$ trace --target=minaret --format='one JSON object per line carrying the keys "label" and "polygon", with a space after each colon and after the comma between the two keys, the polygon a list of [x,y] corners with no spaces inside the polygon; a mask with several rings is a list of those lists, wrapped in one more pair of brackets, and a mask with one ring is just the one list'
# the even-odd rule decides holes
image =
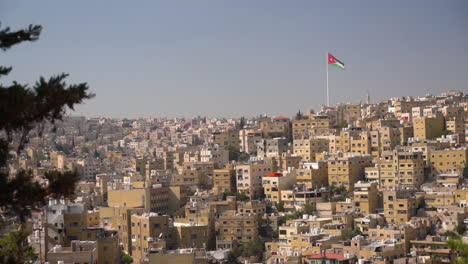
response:
{"label": "minaret", "polygon": [[369,91],[367,91],[366,100],[367,105],[370,105],[370,95]]}

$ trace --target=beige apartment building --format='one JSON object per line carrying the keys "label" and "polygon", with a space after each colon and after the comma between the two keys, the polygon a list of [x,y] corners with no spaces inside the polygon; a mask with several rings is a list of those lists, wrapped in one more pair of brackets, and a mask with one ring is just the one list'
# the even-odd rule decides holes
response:
{"label": "beige apartment building", "polygon": [[296,179],[297,183],[306,183],[310,184],[314,188],[319,188],[328,186],[328,161],[318,161],[314,163],[308,163],[304,164],[304,167],[296,170]]}
{"label": "beige apartment building", "polygon": [[465,120],[462,118],[449,118],[451,119],[446,119],[446,129],[454,134],[459,136],[462,139],[461,142],[465,142]]}
{"label": "beige apartment building", "polygon": [[174,235],[175,243],[178,248],[206,248],[208,245],[210,234],[210,227],[205,224],[198,224],[194,222],[188,223],[178,222],[174,222],[173,237]]}
{"label": "beige apartment building", "polygon": [[408,222],[412,216],[415,216],[418,205],[418,201],[412,192],[407,190],[398,189],[396,190],[383,191],[383,195],[384,211],[385,217],[388,223],[397,224],[404,224]]}
{"label": "beige apartment building", "polygon": [[226,211],[225,213],[219,216],[217,225],[218,227],[216,242],[218,249],[231,249],[238,245],[248,242],[258,237],[258,231],[257,214],[248,214],[236,213],[236,211]]}
{"label": "beige apartment building", "polygon": [[361,104],[358,104],[342,103],[337,105],[338,118],[338,122],[342,120],[346,121],[349,124],[353,124],[357,121],[361,119],[361,112],[362,112],[361,108]]}
{"label": "beige apartment building", "polygon": [[47,256],[48,263],[54,264],[63,263],[98,263],[97,241],[84,241],[74,240],[69,247],[63,247],[59,245],[54,246],[48,253]]}
{"label": "beige apartment building", "polygon": [[381,157],[381,153],[384,151],[390,151],[394,149],[398,145],[402,145],[402,141],[406,141],[402,139],[402,134],[401,127],[382,127],[370,132],[371,138],[371,153],[373,157],[377,158]]}
{"label": "beige apartment building", "polygon": [[253,198],[258,197],[263,192],[262,181],[262,177],[271,173],[272,173],[272,168],[271,164],[267,163],[257,163],[255,164],[244,164],[236,165],[236,177],[237,191],[245,193],[248,197]]}
{"label": "beige apartment building", "polygon": [[248,200],[250,201],[237,202],[237,213],[246,214],[253,214],[262,215],[266,213],[266,205],[264,201],[260,200]]}
{"label": "beige apartment building", "polygon": [[203,162],[213,162],[214,168],[223,168],[225,164],[229,163],[229,151],[226,149],[218,147],[205,147],[200,150],[200,161]]}
{"label": "beige apartment building", "polygon": [[305,184],[301,184],[293,187],[295,188],[288,190],[283,190],[280,192],[281,196],[281,200],[284,204],[284,210],[290,212],[296,211],[300,211],[304,210],[304,205],[309,205],[312,210],[317,210],[317,203],[318,203],[329,198],[329,191],[313,188],[309,185]]}
{"label": "beige apartment building", "polygon": [[108,207],[120,207],[143,208],[150,212],[166,213],[168,211],[169,197],[169,190],[167,187],[163,187],[156,185],[154,187],[146,188],[125,189],[121,190],[108,190]]}
{"label": "beige apartment building", "polygon": [[452,148],[440,150],[431,150],[429,156],[430,154],[430,164],[433,176],[442,173],[446,173],[450,172],[461,173],[463,169],[468,165],[468,147],[463,147],[459,148]]}
{"label": "beige apartment building", "polygon": [[258,142],[257,147],[257,156],[260,157],[276,158],[280,157],[283,153],[287,153],[289,149],[288,140],[283,137],[281,138],[263,139]]}
{"label": "beige apartment building", "polygon": [[[380,186],[385,189],[394,188],[399,186],[414,187],[419,187],[424,181],[425,175],[424,173],[425,163],[421,152],[408,152],[400,149],[396,149],[390,152],[386,152],[382,153],[382,157],[377,161],[373,172],[373,177],[368,179],[379,180]],[[371,169],[368,169],[367,172],[370,173]]]}
{"label": "beige apartment building", "polygon": [[379,196],[378,183],[376,182],[357,182],[354,186],[353,194],[353,198],[354,206],[357,210],[364,215],[374,214],[377,208],[379,208],[379,200],[380,200]]}
{"label": "beige apartment building", "polygon": [[371,134],[367,131],[363,131],[360,129],[345,129],[340,131],[339,135],[334,135],[325,137],[329,139],[329,151],[332,153],[345,152],[349,152],[363,155],[367,154],[371,154]]}
{"label": "beige apartment building", "polygon": [[282,116],[278,116],[272,119],[267,117],[261,118],[258,120],[260,124],[260,129],[264,138],[269,138],[282,137],[289,138],[291,133],[290,126],[290,119],[286,117]]}
{"label": "beige apartment building", "polygon": [[413,122],[414,134],[414,138],[419,140],[423,140],[434,139],[441,136],[443,132],[445,126],[445,122],[443,114],[436,114],[429,117],[414,118]]}
{"label": "beige apartment building", "polygon": [[295,170],[290,172],[278,173],[272,173],[262,177],[262,184],[264,191],[265,197],[268,201],[275,202],[281,202],[281,191],[290,189],[296,182],[296,174]]}
{"label": "beige apartment building", "polygon": [[365,167],[370,167],[372,164],[372,157],[369,155],[364,155],[362,156],[341,156],[330,157],[328,160],[328,181],[329,185],[344,186],[348,190],[352,190],[355,183],[364,178]]}
{"label": "beige apartment building", "polygon": [[212,133],[213,139],[213,143],[219,145],[220,147],[233,146],[237,147],[240,145],[239,134],[239,130],[233,129],[228,129],[228,130],[221,132],[214,132]]}
{"label": "beige apartment building", "polygon": [[131,215],[130,225],[131,243],[131,254],[137,264],[138,263],[148,258],[151,251],[166,248],[167,242],[166,242],[170,237],[169,216],[165,215],[160,215],[156,213],[145,213],[141,215]]}
{"label": "beige apartment building", "polygon": [[302,157],[302,160],[311,162],[315,162],[316,160],[316,156],[315,158],[316,153],[318,153],[325,152],[329,150],[329,140],[325,139],[322,139],[316,138],[314,139],[297,139],[293,141],[293,150],[295,155]]}
{"label": "beige apartment building", "polygon": [[335,129],[337,123],[336,119],[326,115],[315,115],[307,119],[298,120],[294,120],[292,125],[293,129],[293,139],[306,139],[317,136],[325,136],[331,134]]}
{"label": "beige apartment building", "polygon": [[213,190],[215,195],[219,195],[225,192],[233,192],[235,189],[235,181],[236,173],[234,169],[216,169],[213,173],[213,180],[212,178],[213,186]]}
{"label": "beige apartment building", "polygon": [[243,129],[239,131],[240,149],[241,152],[247,153],[251,155],[256,155],[257,149],[257,144],[262,140],[262,136],[260,131],[255,130],[251,130]]}

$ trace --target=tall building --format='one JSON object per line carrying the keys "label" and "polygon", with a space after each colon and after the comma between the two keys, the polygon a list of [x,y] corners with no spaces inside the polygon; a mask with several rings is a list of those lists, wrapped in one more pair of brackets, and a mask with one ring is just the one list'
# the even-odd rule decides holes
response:
{"label": "tall building", "polygon": [[364,215],[374,214],[379,206],[379,193],[378,186],[377,182],[357,182],[354,186],[353,194],[353,198],[354,206],[357,209]]}
{"label": "tall building", "polygon": [[257,220],[258,216],[255,214],[247,214],[237,213],[234,211],[227,211],[218,217],[218,234],[216,239],[217,249],[232,249],[239,245],[246,243],[258,237],[258,225]]}
{"label": "tall building", "polygon": [[364,178],[365,167],[370,167],[372,163],[372,158],[370,155],[356,156],[335,156],[328,159],[328,182],[330,185],[343,186],[348,190],[352,190],[355,183]]}
{"label": "tall building", "polygon": [[143,208],[150,212],[165,213],[168,211],[169,195],[169,190],[167,187],[163,187],[159,185],[156,185],[152,187],[140,188],[134,188],[118,190],[108,190],[108,205],[111,207],[124,207]]}
{"label": "tall building", "polygon": [[413,121],[414,137],[419,140],[423,140],[434,139],[441,136],[444,130],[445,125],[444,116],[441,114],[435,114],[430,117],[426,117],[416,118]]}
{"label": "tall building", "polygon": [[418,205],[417,199],[414,195],[414,191],[399,189],[384,191],[383,194],[384,214],[387,222],[393,224],[404,224],[408,222],[412,216],[415,216],[417,211]]}
{"label": "tall building", "polygon": [[319,188],[324,187],[329,185],[328,180],[328,163],[325,161],[318,161],[314,163],[305,163],[304,167],[296,170],[296,179],[298,183],[306,183],[310,184],[314,188]]}
{"label": "tall building", "polygon": [[244,164],[236,165],[236,177],[237,191],[245,193],[248,197],[253,198],[258,197],[262,194],[263,190],[262,185],[262,177],[272,172],[272,168],[271,164],[267,163],[257,163],[255,164]]}
{"label": "tall building", "polygon": [[166,215],[160,215],[156,213],[145,213],[140,215],[135,214],[131,215],[130,225],[131,243],[131,254],[135,262],[139,263],[149,258],[150,251],[166,248],[167,243],[166,241],[171,239],[169,217]]}
{"label": "tall building", "polygon": [[262,139],[261,132],[256,130],[251,130],[243,129],[239,131],[240,147],[240,151],[244,153],[247,153],[251,155],[256,155],[258,142],[259,143]]}
{"label": "tall building", "polygon": [[267,157],[271,158],[273,157],[277,158],[281,156],[283,153],[287,153],[289,149],[288,140],[285,138],[274,138],[270,139],[263,139],[258,142],[257,147],[257,156],[260,157]]}
{"label": "tall building", "polygon": [[233,192],[235,189],[236,177],[236,173],[234,169],[216,169],[218,170],[214,170],[213,177],[213,190],[215,195],[217,195],[221,194],[225,192]]}
{"label": "tall building", "polygon": [[392,151],[383,152],[382,157],[376,161],[376,165],[377,171],[375,171],[380,179],[380,187],[386,189],[402,186],[418,188],[424,181],[425,175],[424,171],[425,163],[421,152],[411,152],[400,149],[395,149]]}
{"label": "tall building", "polygon": [[329,149],[329,140],[325,139],[313,138],[315,139],[295,139],[293,142],[293,148],[294,154],[301,157],[305,161],[315,162],[316,160],[315,154],[328,151]]}
{"label": "tall building", "polygon": [[219,145],[220,147],[233,146],[237,147],[240,145],[239,134],[239,130],[233,129],[229,129],[222,132],[214,132],[212,133],[213,139],[213,143]]}

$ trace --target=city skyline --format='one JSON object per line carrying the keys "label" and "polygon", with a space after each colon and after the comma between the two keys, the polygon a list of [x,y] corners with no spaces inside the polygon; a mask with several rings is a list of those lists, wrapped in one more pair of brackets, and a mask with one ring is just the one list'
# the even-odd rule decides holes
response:
{"label": "city skyline", "polygon": [[2,62],[14,69],[4,82],[15,80],[33,85],[40,75],[46,77],[63,72],[70,73],[70,82],[88,82],[96,98],[77,108],[73,115],[99,116],[123,118],[162,117],[225,116],[229,117],[256,116],[261,114],[290,116],[299,110],[318,109],[326,101],[325,71],[327,50],[345,62],[347,71],[330,69],[330,81],[331,103],[364,101],[368,90],[373,102],[392,97],[440,93],[449,90],[465,91],[468,78],[463,64],[468,58],[465,49],[468,45],[466,30],[468,5],[465,1],[438,2],[434,1],[394,1],[386,3],[362,2],[358,7],[355,3],[298,1],[293,5],[275,1],[210,2],[206,1],[176,3],[160,2],[144,2],[137,6],[118,0],[111,5],[104,3],[65,3],[53,1],[32,2],[22,1],[4,1],[0,6],[1,24],[16,30],[31,24],[41,24],[44,28],[41,38],[35,43],[21,45],[2,55]]}

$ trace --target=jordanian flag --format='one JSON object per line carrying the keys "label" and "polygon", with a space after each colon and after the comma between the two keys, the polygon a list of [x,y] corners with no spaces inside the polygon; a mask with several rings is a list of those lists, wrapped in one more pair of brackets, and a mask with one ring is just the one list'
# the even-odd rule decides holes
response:
{"label": "jordanian flag", "polygon": [[330,65],[341,69],[345,69],[345,67],[344,63],[343,63],[334,57],[332,54],[328,53],[328,65]]}

